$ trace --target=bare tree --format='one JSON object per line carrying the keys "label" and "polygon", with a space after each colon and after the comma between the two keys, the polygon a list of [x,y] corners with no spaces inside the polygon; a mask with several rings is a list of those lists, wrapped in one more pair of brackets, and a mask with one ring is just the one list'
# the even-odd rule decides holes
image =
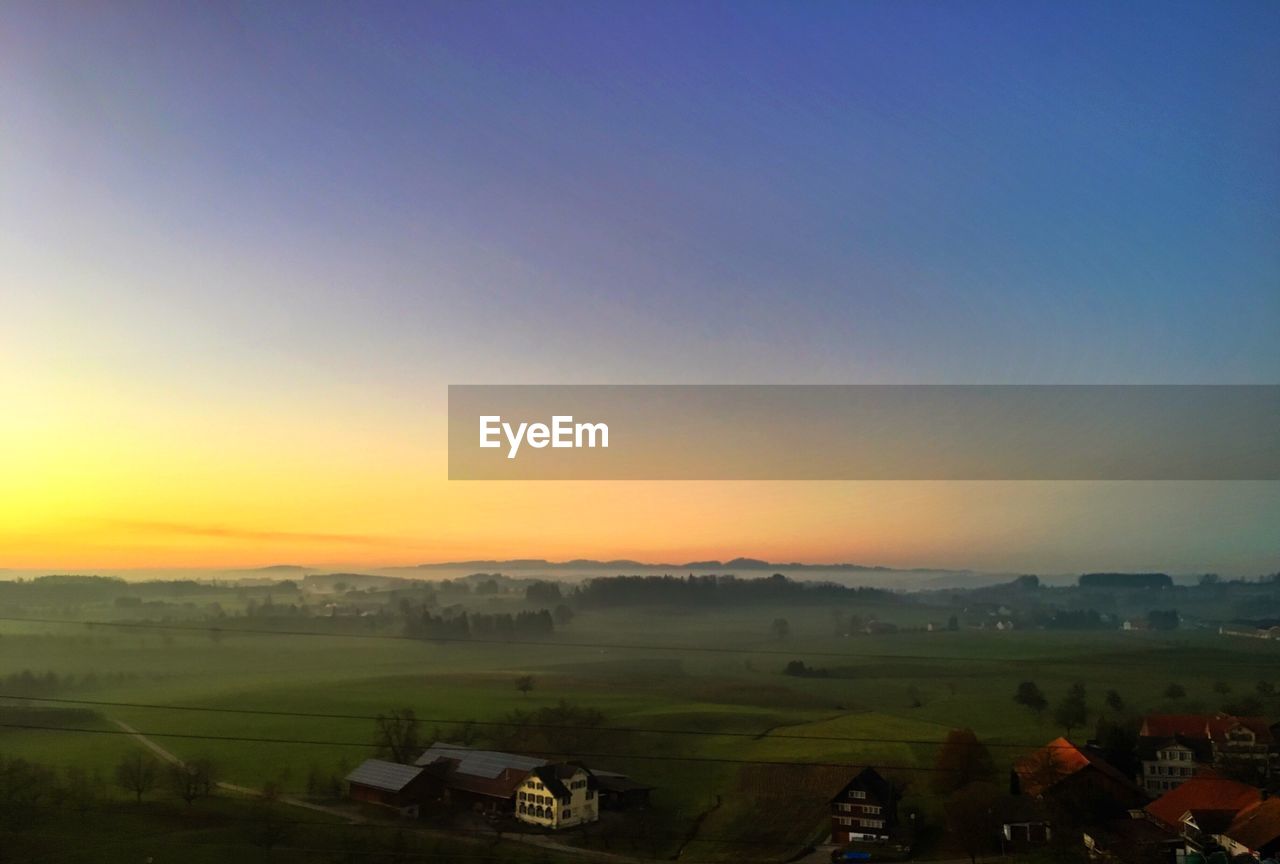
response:
{"label": "bare tree", "polygon": [[420,724],[411,708],[404,708],[385,715],[379,714],[376,720],[376,744],[379,755],[399,763],[408,764],[424,750],[421,740]]}
{"label": "bare tree", "polygon": [[117,765],[115,771],[116,785],[134,794],[136,803],[140,803],[144,795],[154,789],[159,776],[159,765],[155,759],[143,752],[132,752],[124,757]]}
{"label": "bare tree", "polygon": [[171,791],[189,805],[201,798],[211,796],[216,783],[213,764],[208,758],[201,758],[190,762],[171,765],[169,771],[169,782]]}
{"label": "bare tree", "polygon": [[291,833],[291,824],[279,812],[279,789],[274,783],[270,783],[264,788],[260,801],[255,805],[253,815],[249,822],[250,834],[250,842],[264,850],[264,860],[269,860],[273,849],[287,841]]}

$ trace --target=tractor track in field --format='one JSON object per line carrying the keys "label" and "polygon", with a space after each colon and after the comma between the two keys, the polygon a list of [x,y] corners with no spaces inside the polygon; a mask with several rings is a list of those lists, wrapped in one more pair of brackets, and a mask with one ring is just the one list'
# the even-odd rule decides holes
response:
{"label": "tractor track in field", "polygon": [[706,819],[719,810],[723,802],[722,797],[717,794],[715,804],[698,815],[679,846],[671,858],[677,860],[681,857],[688,846],[697,839],[697,835]]}

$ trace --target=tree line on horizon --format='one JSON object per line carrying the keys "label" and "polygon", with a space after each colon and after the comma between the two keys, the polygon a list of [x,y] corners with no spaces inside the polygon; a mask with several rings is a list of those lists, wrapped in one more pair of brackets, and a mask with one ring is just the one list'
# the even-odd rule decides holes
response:
{"label": "tree line on horizon", "polygon": [[884,589],[865,587],[848,587],[836,584],[795,581],[778,572],[765,578],[743,579],[728,575],[648,576],[617,576],[590,580],[577,587],[569,596],[578,608],[641,605],[658,605],[691,607],[728,605],[783,604],[819,604],[851,599],[897,601],[899,596]]}

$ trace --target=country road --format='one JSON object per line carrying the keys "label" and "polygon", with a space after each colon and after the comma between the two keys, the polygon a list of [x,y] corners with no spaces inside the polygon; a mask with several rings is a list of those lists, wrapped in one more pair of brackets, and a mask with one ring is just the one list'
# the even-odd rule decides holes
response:
{"label": "country road", "polygon": [[[359,814],[349,810],[317,804],[290,795],[281,795],[277,799],[280,803],[340,818],[352,824],[359,824],[366,821]],[[139,743],[168,764],[179,765],[184,764],[182,759],[166,748],[147,737],[137,730],[120,720],[111,719],[112,723],[135,739]],[[241,785],[217,780],[216,785],[219,789],[251,797],[262,797],[262,791]]]}

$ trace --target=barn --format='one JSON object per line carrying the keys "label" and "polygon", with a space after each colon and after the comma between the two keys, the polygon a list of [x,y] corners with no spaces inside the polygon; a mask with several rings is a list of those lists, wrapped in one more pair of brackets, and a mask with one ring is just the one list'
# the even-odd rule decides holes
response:
{"label": "barn", "polygon": [[354,800],[395,809],[402,814],[416,817],[424,800],[427,786],[423,768],[377,759],[369,759],[362,763],[345,778],[348,786],[348,797]]}

